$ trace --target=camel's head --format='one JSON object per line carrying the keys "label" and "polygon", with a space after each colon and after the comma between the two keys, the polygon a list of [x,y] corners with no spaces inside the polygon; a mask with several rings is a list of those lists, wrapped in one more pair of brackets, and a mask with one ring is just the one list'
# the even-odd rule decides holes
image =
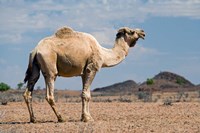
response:
{"label": "camel's head", "polygon": [[116,34],[117,38],[117,39],[123,37],[124,37],[124,39],[130,47],[133,47],[136,43],[139,38],[140,38],[144,39],[145,35],[145,32],[143,30],[139,29],[131,29],[127,27],[123,27],[119,29],[117,35]]}

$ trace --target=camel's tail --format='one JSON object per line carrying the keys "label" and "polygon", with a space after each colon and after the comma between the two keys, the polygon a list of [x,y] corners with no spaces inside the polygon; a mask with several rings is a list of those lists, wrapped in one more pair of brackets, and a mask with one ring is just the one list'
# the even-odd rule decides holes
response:
{"label": "camel's tail", "polygon": [[36,57],[35,59],[37,51],[35,49],[30,53],[29,57],[29,61],[28,68],[27,68],[24,80],[24,84],[25,83],[30,79],[33,74],[32,75],[33,71],[33,66],[37,65],[36,62]]}

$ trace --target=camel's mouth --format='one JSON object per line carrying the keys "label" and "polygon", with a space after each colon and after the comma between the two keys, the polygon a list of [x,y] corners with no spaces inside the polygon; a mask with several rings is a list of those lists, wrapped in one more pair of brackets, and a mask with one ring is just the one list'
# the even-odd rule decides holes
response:
{"label": "camel's mouth", "polygon": [[142,31],[138,33],[139,37],[143,39],[144,41],[145,37],[145,33],[142,29]]}
{"label": "camel's mouth", "polygon": [[144,30],[140,29],[135,29],[135,32],[138,34],[139,38],[145,39],[145,34]]}

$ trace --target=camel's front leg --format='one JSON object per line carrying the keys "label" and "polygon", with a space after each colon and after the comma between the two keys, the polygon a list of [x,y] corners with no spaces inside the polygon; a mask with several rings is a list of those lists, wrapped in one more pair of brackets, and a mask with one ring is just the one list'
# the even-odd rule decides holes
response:
{"label": "camel's front leg", "polygon": [[90,114],[89,109],[89,104],[91,97],[90,90],[90,86],[95,76],[96,72],[96,71],[85,70],[87,71],[83,73],[85,74],[82,77],[83,86],[82,95],[82,116],[81,121],[85,122],[89,121],[93,121],[93,119]]}

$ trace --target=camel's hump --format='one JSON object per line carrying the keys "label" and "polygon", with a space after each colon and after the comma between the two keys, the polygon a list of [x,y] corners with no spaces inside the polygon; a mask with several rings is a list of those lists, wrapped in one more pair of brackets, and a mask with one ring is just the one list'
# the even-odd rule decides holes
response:
{"label": "camel's hump", "polygon": [[59,29],[58,29],[55,34],[56,37],[61,38],[66,38],[66,37],[74,32],[72,28],[68,27],[63,27]]}

